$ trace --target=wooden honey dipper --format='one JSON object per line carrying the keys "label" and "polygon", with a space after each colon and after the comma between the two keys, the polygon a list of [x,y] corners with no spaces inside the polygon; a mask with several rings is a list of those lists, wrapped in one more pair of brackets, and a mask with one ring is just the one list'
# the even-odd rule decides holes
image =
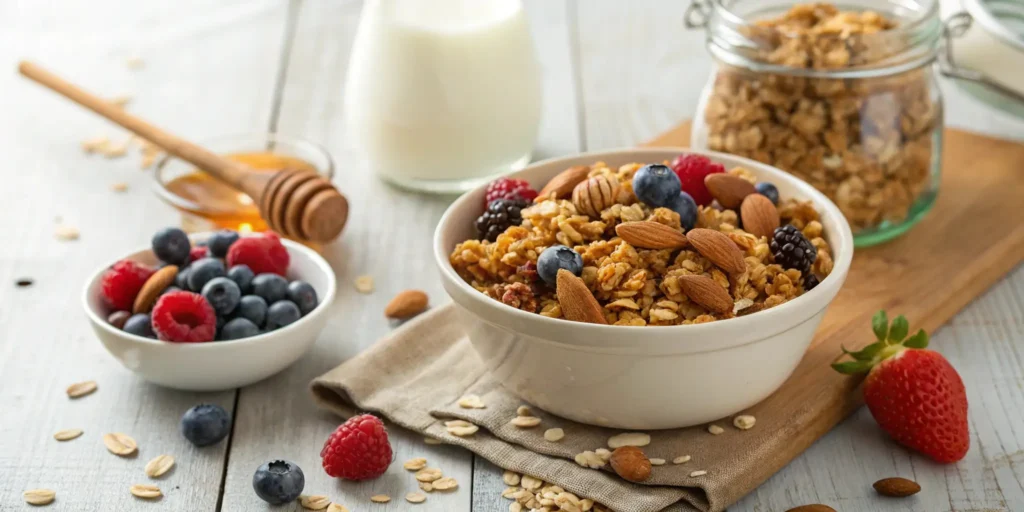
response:
{"label": "wooden honey dipper", "polygon": [[260,215],[271,229],[292,238],[320,243],[330,242],[340,234],[347,220],[348,203],[345,197],[324,177],[311,170],[283,169],[272,172],[256,171],[241,163],[233,161],[165,131],[92,94],[33,63],[22,61],[17,68],[22,75],[48,88],[110,120],[177,157],[189,162],[218,179],[250,196],[259,206]]}

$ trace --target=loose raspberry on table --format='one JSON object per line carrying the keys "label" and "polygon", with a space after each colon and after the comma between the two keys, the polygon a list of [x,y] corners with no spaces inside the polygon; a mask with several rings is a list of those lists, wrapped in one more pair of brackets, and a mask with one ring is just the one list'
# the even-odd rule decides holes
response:
{"label": "loose raspberry on table", "polygon": [[195,293],[183,291],[177,291],[165,294],[159,298],[152,311],[152,327],[160,340],[187,343],[213,341],[216,333],[217,318],[214,309],[203,296]]}
{"label": "loose raspberry on table", "polygon": [[706,175],[725,172],[724,166],[713,162],[708,158],[702,155],[692,154],[684,154],[675,158],[670,166],[679,178],[681,183],[681,190],[687,192],[699,206],[706,206],[712,203],[713,198],[703,182]]}
{"label": "loose raspberry on table", "polygon": [[392,450],[385,427],[380,419],[372,415],[366,414],[351,418],[337,428],[326,441],[321,451],[322,465],[327,474],[333,477],[354,480],[363,480],[377,478],[383,474],[392,461]]}
{"label": "loose raspberry on table", "polygon": [[290,257],[286,249],[276,234],[268,232],[260,235],[244,237],[233,243],[227,253],[227,262],[229,267],[246,264],[255,274],[268,273],[273,273],[284,276],[287,271],[290,261]]}
{"label": "loose raspberry on table", "polygon": [[104,273],[101,279],[101,295],[106,304],[114,310],[131,310],[135,299],[145,283],[155,271],[153,268],[138,262],[130,260],[120,260]]}
{"label": "loose raspberry on table", "polygon": [[488,184],[485,195],[484,208],[486,209],[491,202],[497,199],[511,199],[518,198],[530,203],[538,196],[538,192],[531,187],[525,180],[506,178],[500,178]]}

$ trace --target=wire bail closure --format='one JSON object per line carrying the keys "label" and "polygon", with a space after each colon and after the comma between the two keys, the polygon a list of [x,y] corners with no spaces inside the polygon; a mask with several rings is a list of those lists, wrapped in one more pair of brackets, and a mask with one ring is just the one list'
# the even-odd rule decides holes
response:
{"label": "wire bail closure", "polygon": [[954,40],[966,34],[974,24],[974,17],[965,10],[954,14],[945,20],[943,28],[942,48],[938,53],[938,61],[940,72],[945,76],[949,78],[968,81],[982,85],[1008,97],[1024,105],[1024,92],[1016,90],[999,82],[982,72],[958,65],[955,59],[953,48]]}

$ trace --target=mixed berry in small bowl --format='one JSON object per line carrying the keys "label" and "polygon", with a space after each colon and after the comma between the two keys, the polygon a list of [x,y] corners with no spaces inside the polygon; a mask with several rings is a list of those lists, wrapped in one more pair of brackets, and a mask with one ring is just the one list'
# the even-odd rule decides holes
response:
{"label": "mixed berry in small bowl", "polygon": [[287,278],[290,262],[289,252],[275,233],[266,233],[243,236],[233,231],[220,231],[195,244],[179,228],[165,228],[152,237],[152,252],[160,263],[154,266],[130,259],[118,261],[102,274],[100,291],[102,302],[109,309],[107,320],[112,326],[134,335],[176,343],[198,343],[244,339],[290,325],[313,311],[320,302],[313,286],[303,280]]}

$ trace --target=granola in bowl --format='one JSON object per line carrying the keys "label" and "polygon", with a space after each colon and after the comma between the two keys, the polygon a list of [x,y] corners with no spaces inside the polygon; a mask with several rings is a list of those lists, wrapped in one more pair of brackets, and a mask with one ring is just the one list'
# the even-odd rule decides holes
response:
{"label": "granola in bowl", "polygon": [[522,197],[523,185],[500,180],[487,188],[485,211],[477,221],[478,238],[459,242],[448,259],[460,277],[480,292],[511,307],[553,318],[632,326],[661,326],[703,323],[754,313],[798,297],[829,276],[834,260],[816,209],[809,201],[778,197],[777,189],[741,167],[728,171],[700,155],[682,155],[669,165],[632,163],[614,169],[600,161],[586,167],[571,167],[551,180],[532,201]]}

